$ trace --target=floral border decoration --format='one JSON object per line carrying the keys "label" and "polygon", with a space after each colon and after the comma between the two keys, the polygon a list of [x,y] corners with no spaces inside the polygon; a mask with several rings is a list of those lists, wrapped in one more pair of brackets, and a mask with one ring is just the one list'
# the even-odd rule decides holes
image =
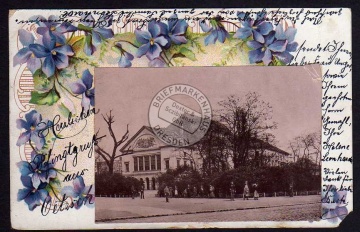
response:
{"label": "floral border decoration", "polygon": [[[110,27],[113,21],[111,17],[100,16],[96,21],[92,15],[83,16],[75,25],[62,21],[56,16],[51,16],[47,19],[39,15],[29,18],[37,24],[36,34],[24,29],[19,29],[18,34],[22,47],[13,58],[14,66],[25,64],[32,74],[35,89],[31,93],[30,104],[51,106],[57,104],[67,117],[75,108],[71,98],[81,99],[81,106],[85,111],[94,106],[95,101],[92,70],[99,65],[97,61],[103,61],[109,55],[117,60],[117,66],[126,68],[131,67],[135,58],[147,57],[149,67],[164,67],[183,66],[182,59],[197,61],[196,54],[205,53],[203,46],[230,41],[231,46],[226,56],[213,66],[225,66],[230,59],[236,59],[236,55],[239,50],[248,56],[250,64],[267,65],[288,65],[293,58],[292,52],[296,51],[298,43],[294,41],[297,30],[293,27],[289,27],[286,23],[275,25],[266,18],[266,12],[262,12],[250,17],[243,12],[238,12],[238,22],[225,21],[219,16],[206,20],[198,21],[203,33],[192,33],[185,19],[178,19],[176,14],[171,15],[166,23],[153,20],[148,23],[147,29],[136,29],[134,33],[123,33],[115,34]],[[32,147],[31,161],[22,161],[17,164],[21,174],[21,181],[24,187],[18,191],[18,201],[24,200],[30,211],[54,198],[58,198],[59,194],[66,194],[74,199],[76,209],[81,207],[85,197],[94,196],[93,189],[85,184],[82,177],[77,177],[73,182],[73,187],[66,186],[62,188],[58,176],[62,171],[54,167],[47,154],[50,142],[56,139],[49,134],[44,134],[45,129],[52,124],[47,120],[43,120],[41,114],[34,110],[25,115],[25,120],[17,118],[17,128],[23,131],[17,140],[17,146],[28,144]],[[233,25],[237,28],[237,32],[229,32],[224,28],[227,23]]]}

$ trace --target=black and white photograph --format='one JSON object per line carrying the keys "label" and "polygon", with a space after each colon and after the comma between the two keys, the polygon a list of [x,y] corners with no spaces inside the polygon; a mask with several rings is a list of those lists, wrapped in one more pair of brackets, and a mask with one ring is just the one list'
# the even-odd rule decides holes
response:
{"label": "black and white photograph", "polygon": [[318,221],[321,217],[321,76],[319,64],[297,67],[261,67],[257,66],[227,67],[146,68],[121,69],[117,68],[95,68],[96,97],[95,132],[98,140],[95,146],[95,192],[96,196],[95,223],[145,223],[274,221]]}

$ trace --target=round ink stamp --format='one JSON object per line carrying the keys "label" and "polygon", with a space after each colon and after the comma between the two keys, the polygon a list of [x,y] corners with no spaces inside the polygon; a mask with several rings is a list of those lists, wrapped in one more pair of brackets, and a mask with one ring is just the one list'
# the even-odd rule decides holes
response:
{"label": "round ink stamp", "polygon": [[199,141],[206,133],[210,126],[212,116],[212,112],[210,103],[206,96],[197,88],[183,84],[174,84],[161,89],[152,100],[149,110],[149,123],[154,133],[160,140],[169,145],[179,147],[189,146]]}

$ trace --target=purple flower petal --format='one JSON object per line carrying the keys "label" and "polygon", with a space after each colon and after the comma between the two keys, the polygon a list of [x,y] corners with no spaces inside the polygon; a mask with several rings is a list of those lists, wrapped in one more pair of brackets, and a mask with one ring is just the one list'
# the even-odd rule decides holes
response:
{"label": "purple flower petal", "polygon": [[25,187],[32,190],[33,189],[34,189],[31,179],[31,177],[29,176],[21,176],[20,179],[24,187]]}
{"label": "purple flower petal", "polygon": [[101,28],[94,28],[93,31],[93,35],[95,31],[97,35],[98,33],[101,37],[101,39],[108,39],[114,36],[114,34],[112,30],[113,29]]}
{"label": "purple flower petal", "polygon": [[261,47],[260,49],[256,49],[256,50],[249,51],[249,59],[250,63],[256,63],[261,61],[264,56],[264,52],[261,51]]}
{"label": "purple flower petal", "polygon": [[29,210],[33,211],[36,207],[40,205],[40,202],[38,198],[37,200],[37,196],[36,192],[34,193],[30,193],[24,200],[27,205],[28,203],[28,206]]}
{"label": "purple flower petal", "polygon": [[73,187],[71,186],[67,186],[63,187],[61,191],[61,195],[65,195],[64,194],[67,196],[74,198],[78,197],[78,196],[77,192],[76,194]]}
{"label": "purple flower petal", "polygon": [[89,97],[88,98],[84,92],[82,95],[82,99],[81,104],[84,109],[84,111],[87,111],[90,107],[91,101]]}
{"label": "purple flower petal", "polygon": [[39,187],[40,183],[41,183],[40,178],[38,174],[39,173],[34,173],[31,178],[32,180],[32,181],[34,188],[38,189],[37,188]]}
{"label": "purple flower petal", "polygon": [[51,51],[55,46],[56,42],[56,37],[49,31],[48,31],[44,33],[42,41],[45,48],[46,48]]}
{"label": "purple flower petal", "polygon": [[153,44],[155,45],[151,45],[147,53],[146,54],[147,58],[151,60],[155,59],[155,58],[159,57],[162,50],[160,46],[156,43]]}
{"label": "purple flower petal", "polygon": [[28,31],[23,29],[19,29],[18,33],[19,35],[19,39],[23,46],[30,46],[28,45],[33,44],[35,39],[31,32]]}
{"label": "purple flower petal", "polygon": [[37,149],[40,150],[42,149],[45,143],[45,139],[41,137],[39,137],[39,135],[37,131],[34,131],[30,133],[30,140],[35,143]]}
{"label": "purple flower petal", "polygon": [[57,52],[58,53],[64,54],[65,55],[70,56],[74,55],[74,53],[71,47],[72,46],[66,45],[62,45],[64,46],[60,46],[53,49],[53,51]]}
{"label": "purple flower petal", "polygon": [[30,130],[30,126],[25,120],[21,119],[17,119],[16,122],[18,130],[19,129],[21,129]]}
{"label": "purple flower petal", "polygon": [[168,26],[170,31],[174,30],[175,25],[177,24],[179,20],[178,19],[177,15],[176,14],[172,14],[169,18],[168,22]]}
{"label": "purple flower petal", "polygon": [[285,40],[278,40],[274,42],[269,45],[268,48],[272,51],[277,52],[281,52],[285,51],[287,43],[287,41]]}
{"label": "purple flower petal", "polygon": [[154,38],[160,35],[161,33],[161,28],[159,24],[161,24],[154,21],[152,21],[148,23],[148,30],[150,33],[152,38]]}
{"label": "purple flower petal", "polygon": [[171,41],[173,41],[175,44],[180,45],[178,44],[183,44],[187,43],[187,38],[186,40],[185,36],[179,35],[170,35]]}
{"label": "purple flower petal", "polygon": [[252,40],[251,41],[247,41],[247,45],[251,48],[254,49],[258,49],[264,46],[260,43],[256,41]]}
{"label": "purple flower petal", "polygon": [[27,68],[34,74],[36,70],[40,69],[41,67],[41,60],[38,58],[32,58],[30,57],[27,62]]}
{"label": "purple flower petal", "polygon": [[124,52],[124,56],[129,60],[133,60],[134,58],[135,57],[131,54],[127,52]]}
{"label": "purple flower petal", "polygon": [[34,54],[37,58],[40,58],[48,56],[51,54],[49,50],[43,46],[38,44],[32,44],[28,46],[30,47],[29,48]]}
{"label": "purple flower petal", "polygon": [[125,56],[121,56],[119,60],[118,65],[120,67],[125,67],[123,68],[131,67],[131,63],[129,59],[128,60]]}
{"label": "purple flower petal", "polygon": [[24,144],[30,140],[30,132],[28,131],[24,132],[19,136],[19,137],[16,144],[18,146],[20,146]]}
{"label": "purple flower petal", "polygon": [[261,22],[257,27],[256,32],[257,30],[260,34],[264,35],[267,35],[269,32],[273,30],[273,26],[271,22]]}
{"label": "purple flower petal", "polygon": [[55,66],[59,69],[62,69],[67,67],[69,63],[69,59],[68,56],[60,53],[58,53],[54,56],[53,57],[54,62]]}
{"label": "purple flower petal", "polygon": [[260,43],[264,43],[265,41],[265,40],[262,34],[255,30],[252,31],[253,33],[254,40],[259,42]]}
{"label": "purple flower petal", "polygon": [[48,77],[53,76],[55,72],[55,63],[52,57],[53,56],[49,56],[45,58],[42,68],[42,70],[46,75]]}
{"label": "purple flower petal", "polygon": [[92,46],[91,40],[92,42],[92,37],[91,35],[87,35],[85,38],[84,51],[84,53],[88,56],[92,55],[96,50],[96,48],[93,44]]}
{"label": "purple flower petal", "polygon": [[69,86],[71,90],[74,94],[82,94],[87,90],[85,85],[81,80],[77,80],[77,81],[70,84]]}
{"label": "purple flower petal", "polygon": [[162,46],[166,46],[169,41],[163,36],[160,36],[154,39],[155,44],[156,43]]}
{"label": "purple flower petal", "polygon": [[269,35],[264,36],[265,41],[263,42],[267,45],[269,45],[273,43],[275,39],[275,31],[273,31],[268,34]]}
{"label": "purple flower petal", "polygon": [[26,188],[18,190],[17,199],[19,201],[23,200],[24,199],[29,195],[30,195],[30,194],[32,190],[28,188]]}
{"label": "purple flower petal", "polygon": [[[181,35],[185,34],[188,27],[188,25],[185,20],[181,19],[183,20],[178,20],[175,26],[172,31],[171,31],[173,35]],[[170,29],[170,26],[169,27]]]}
{"label": "purple flower petal", "polygon": [[77,29],[77,27],[73,26],[71,23],[67,22],[63,22],[61,25],[56,28],[57,31],[61,33],[72,32],[76,31]]}
{"label": "purple flower petal", "polygon": [[82,74],[82,80],[86,88],[86,89],[90,89],[92,87],[93,81],[93,76],[89,71],[87,68]]}
{"label": "purple flower petal", "polygon": [[206,24],[204,20],[202,21],[200,21],[200,25],[201,29],[205,32],[208,32],[212,30],[212,28]]}
{"label": "purple flower petal", "polygon": [[274,53],[273,55],[278,58],[278,59],[286,64],[289,64],[293,58],[293,54],[292,56],[289,52],[285,51],[284,52],[278,53]]}
{"label": "purple flower petal", "polygon": [[20,172],[22,176],[26,176],[32,173],[33,173],[33,171],[29,163],[25,161],[21,161],[16,164],[19,169]]}
{"label": "purple flower petal", "polygon": [[234,35],[234,38],[245,39],[251,36],[252,32],[251,28],[247,27],[242,27],[238,29]]}
{"label": "purple flower petal", "polygon": [[163,60],[156,58],[155,59],[149,62],[149,66],[152,67],[165,67],[167,66]]}
{"label": "purple flower petal", "polygon": [[297,42],[291,42],[293,43],[288,43],[286,47],[286,50],[289,52],[295,52],[297,50],[298,44]]}
{"label": "purple flower petal", "polygon": [[216,30],[212,30],[210,34],[206,37],[204,42],[206,46],[209,44],[214,44],[216,42],[217,38],[218,35]]}
{"label": "purple flower petal", "polygon": [[284,33],[283,26],[282,24],[278,24],[276,27],[275,32],[275,38],[278,40],[285,40],[286,38],[285,34]]}
{"label": "purple flower petal", "polygon": [[148,43],[151,38],[152,38],[151,34],[147,31],[143,31],[139,30],[136,29],[135,31],[136,39],[139,43],[144,44]]}
{"label": "purple flower petal", "polygon": [[290,27],[285,31],[285,36],[289,43],[294,41],[297,30],[296,28]]}
{"label": "purple flower petal", "polygon": [[139,59],[141,57],[149,51],[150,47],[150,43],[147,43],[138,48],[137,53],[136,51],[136,55]]}
{"label": "purple flower petal", "polygon": [[33,110],[31,111],[25,115],[25,118],[28,124],[34,126],[36,126],[36,124],[42,121],[42,117],[41,114],[40,114],[35,110]]}
{"label": "purple flower petal", "polygon": [[266,49],[264,54],[264,58],[263,56],[262,60],[266,66],[269,65],[269,64],[272,60],[272,55],[270,49]]}
{"label": "purple flower petal", "polygon": [[336,207],[335,210],[336,215],[342,220],[344,220],[344,218],[348,215],[348,211],[346,207],[344,206],[342,207]]}
{"label": "purple flower petal", "polygon": [[84,181],[82,177],[80,176],[81,177],[77,177],[73,182],[74,189],[75,193],[77,193],[79,195],[82,193],[85,187]]}
{"label": "purple flower petal", "polygon": [[229,35],[227,31],[225,29],[221,28],[220,30],[217,30],[217,37],[218,41],[221,41],[219,42],[224,43],[225,40],[228,36],[229,38]]}
{"label": "purple flower petal", "polygon": [[19,64],[22,64],[28,61],[32,54],[32,52],[29,48],[25,47],[25,48],[20,49],[16,55],[14,56],[13,61],[13,65],[15,66]]}

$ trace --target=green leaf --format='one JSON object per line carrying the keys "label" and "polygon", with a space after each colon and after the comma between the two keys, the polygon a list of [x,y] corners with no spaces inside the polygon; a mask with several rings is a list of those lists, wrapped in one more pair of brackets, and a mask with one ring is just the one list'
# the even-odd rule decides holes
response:
{"label": "green leaf", "polygon": [[67,117],[69,116],[70,112],[70,110],[62,103],[60,104],[58,104],[58,106],[59,110],[62,115],[62,116]]}
{"label": "green leaf", "polygon": [[179,51],[179,52],[173,55],[172,58],[185,57],[193,61],[196,61],[197,60],[194,53],[190,50],[188,48],[182,47]]}
{"label": "green leaf", "polygon": [[195,56],[194,52],[193,52],[190,50],[184,47],[183,46],[180,50],[180,53],[184,55],[185,57],[193,61],[196,61],[197,60]]}
{"label": "green leaf", "polygon": [[32,91],[31,93],[31,97],[30,102],[31,103],[39,105],[48,105],[50,106],[57,102],[60,98],[58,91],[54,88],[50,90],[51,91],[41,93],[36,91]]}
{"label": "green leaf", "polygon": [[34,85],[34,89],[44,91],[49,89],[49,85],[51,84],[53,80],[52,79],[54,78],[50,77],[49,78],[41,71],[43,70],[39,69],[38,70],[37,69],[33,75]]}

